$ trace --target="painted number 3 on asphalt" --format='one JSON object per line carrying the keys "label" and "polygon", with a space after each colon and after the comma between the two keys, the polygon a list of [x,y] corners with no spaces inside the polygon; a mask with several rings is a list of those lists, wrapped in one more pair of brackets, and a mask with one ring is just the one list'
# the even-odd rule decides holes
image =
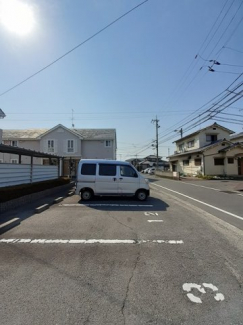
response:
{"label": "painted number 3 on asphalt", "polygon": [[208,283],[204,283],[201,285],[194,283],[187,283],[183,284],[183,290],[187,292],[187,296],[189,299],[191,301],[195,303],[202,303],[202,302],[201,298],[197,296],[190,292],[194,289],[198,290],[198,292],[202,294],[206,294],[206,292],[205,288],[207,289],[211,289],[214,293],[215,291],[214,299],[219,302],[224,300],[224,296],[223,294],[218,292],[218,288],[212,284]]}

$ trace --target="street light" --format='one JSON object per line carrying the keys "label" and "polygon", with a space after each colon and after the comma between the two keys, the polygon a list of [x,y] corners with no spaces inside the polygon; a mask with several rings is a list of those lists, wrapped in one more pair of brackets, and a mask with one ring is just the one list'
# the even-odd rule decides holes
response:
{"label": "street light", "polygon": [[2,118],[6,117],[5,113],[3,112],[1,108],[0,109],[0,119],[4,119]]}

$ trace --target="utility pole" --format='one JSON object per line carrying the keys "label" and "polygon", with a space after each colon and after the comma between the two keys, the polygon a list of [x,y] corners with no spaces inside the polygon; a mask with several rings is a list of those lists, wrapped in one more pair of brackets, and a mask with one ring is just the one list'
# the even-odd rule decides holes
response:
{"label": "utility pole", "polygon": [[0,109],[0,119],[4,119],[2,118],[6,117],[5,113],[3,112],[1,108]]}
{"label": "utility pole", "polygon": [[177,129],[173,131],[175,132],[179,132],[181,136],[182,139],[183,135],[183,129],[181,127],[178,131]]}
{"label": "utility pole", "polygon": [[[160,126],[158,124],[159,120],[157,119],[157,115],[155,121],[154,119],[150,122],[154,124],[155,124],[156,130],[156,141],[155,139],[156,145],[155,143],[156,151],[156,166],[158,169],[158,130]],[[154,146],[153,144],[152,146]]]}
{"label": "utility pole", "polygon": [[72,108],[72,119],[71,117],[72,123],[72,124],[73,129],[75,125],[74,124],[74,115],[73,117],[74,110]]}

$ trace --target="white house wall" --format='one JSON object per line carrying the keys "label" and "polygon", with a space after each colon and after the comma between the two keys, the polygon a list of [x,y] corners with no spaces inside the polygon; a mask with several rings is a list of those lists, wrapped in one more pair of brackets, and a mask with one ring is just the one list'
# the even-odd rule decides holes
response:
{"label": "white house wall", "polygon": [[[185,139],[181,141],[178,141],[176,144],[176,150],[177,152],[181,152],[181,150],[179,148],[180,145],[183,144],[184,144],[183,148],[187,151],[198,149],[200,146],[199,139],[199,135],[196,135]],[[194,139],[194,146],[188,148],[188,142],[193,141]]]}
{"label": "white house wall", "polygon": [[[221,128],[216,127],[212,127],[200,133],[199,136],[200,147],[202,147],[206,145],[208,145],[211,143],[206,141],[206,135],[212,134],[216,134],[217,136],[217,140],[222,140],[224,139],[229,140],[230,136],[229,137],[229,132],[221,129]],[[216,129],[216,130],[213,129],[217,128]]]}
{"label": "white house wall", "polygon": [[[235,155],[239,154],[239,148],[233,148],[233,149],[226,152],[226,174],[229,175],[238,175],[238,159],[234,159],[233,161],[235,162],[232,164],[228,164],[227,162],[228,158],[234,158],[235,156]],[[243,154],[243,148],[242,150],[242,156]]]}
{"label": "white house wall", "polygon": [[[228,164],[228,158],[234,158],[235,154],[239,154],[240,150],[238,147],[234,148],[231,150],[225,152],[219,153],[217,152],[221,149],[225,147],[221,145],[208,150],[204,152],[205,160],[205,174],[208,175],[238,175],[238,160],[234,159],[234,163],[232,164]],[[215,166],[214,163],[214,158],[224,158],[224,167],[223,165]]]}
{"label": "white house wall", "polygon": [[[56,129],[51,132],[48,133],[41,138],[40,143],[40,151],[57,155],[61,156],[72,157],[80,157],[82,148],[81,147],[81,141],[78,136],[60,127],[60,128]],[[73,140],[74,142],[74,152],[68,152],[67,147],[67,141],[69,140]],[[54,152],[48,152],[48,140],[54,140]]]}
{"label": "white house wall", "polygon": [[114,142],[115,141],[111,140],[111,147],[105,147],[105,142],[104,140],[100,140],[94,141],[83,140],[82,143],[82,155],[81,153],[82,159],[116,159],[115,155],[114,154]]}
{"label": "white house wall", "polygon": [[[195,176],[198,174],[201,174],[203,170],[203,160],[201,155],[195,154],[190,155],[190,157],[192,158],[188,159],[189,154],[178,157],[177,165],[177,169],[176,171],[186,175],[190,175]],[[198,159],[201,158],[201,166],[195,166],[195,159]],[[189,164],[188,166],[184,166],[183,164],[183,160],[189,160]],[[172,166],[173,162],[173,160],[171,163]]]}
{"label": "white house wall", "polygon": [[235,143],[239,142],[243,142],[243,134],[235,138],[230,139],[231,142]]}

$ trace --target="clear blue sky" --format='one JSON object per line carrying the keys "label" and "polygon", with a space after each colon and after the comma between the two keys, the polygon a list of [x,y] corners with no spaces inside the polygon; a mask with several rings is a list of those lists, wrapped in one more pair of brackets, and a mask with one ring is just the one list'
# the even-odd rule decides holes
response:
{"label": "clear blue sky", "polygon": [[[187,121],[193,118],[196,123],[200,118],[196,110],[223,91],[239,76],[235,85],[243,80],[239,73],[243,73],[243,44],[242,40],[243,22],[243,5],[241,0],[172,0],[149,0],[113,25],[50,67],[16,88],[0,97],[0,108],[6,113],[6,118],[0,120],[0,129],[51,128],[59,124],[72,128],[72,109],[75,128],[115,128],[117,132],[118,149],[117,157],[124,160],[135,156],[142,157],[155,153],[150,145],[155,138],[155,125],[150,122],[157,117],[159,121],[159,155],[165,157],[174,152],[174,141],[180,137],[173,131],[180,128]],[[46,66],[143,1],[131,0],[18,0],[32,8],[35,23],[33,30],[24,36],[11,31],[0,23],[0,94]],[[243,124],[235,124],[229,119],[243,120],[243,101],[239,100],[223,112],[236,115],[219,115],[225,120],[216,122],[237,132],[241,132]],[[222,72],[209,72],[207,67],[210,63],[201,58],[217,60],[221,63],[238,66],[214,65],[213,69]],[[217,120],[213,119],[189,129],[185,135]],[[200,55],[195,59],[196,54]]]}

